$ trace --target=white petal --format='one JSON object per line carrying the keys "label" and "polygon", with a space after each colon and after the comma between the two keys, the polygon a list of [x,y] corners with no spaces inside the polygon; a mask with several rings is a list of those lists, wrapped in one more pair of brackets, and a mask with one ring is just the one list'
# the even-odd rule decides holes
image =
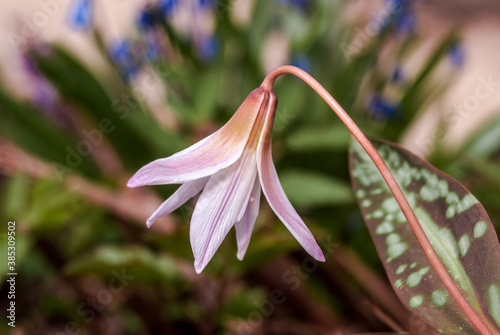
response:
{"label": "white petal", "polygon": [[273,210],[287,228],[307,252],[318,261],[324,261],[325,259],[323,254],[310,231],[295,210],[288,199],[279,181],[275,167],[272,160],[271,147],[271,137],[275,111],[270,104],[270,108],[267,114],[265,123],[257,149],[257,160],[258,172],[263,192],[268,202]]}
{"label": "white petal", "polygon": [[208,181],[209,177],[198,179],[184,184],[179,187],[176,192],[171,195],[168,199],[161,204],[158,208],[148,219],[146,223],[148,228],[159,218],[169,214],[178,208],[183,204],[200,192],[204,188]]}
{"label": "white petal", "polygon": [[238,248],[237,257],[240,260],[242,260],[247,250],[259,210],[261,191],[260,182],[258,178],[255,178],[255,182],[249,201],[246,211],[241,220],[235,223],[236,236]]}
{"label": "white petal", "polygon": [[251,92],[230,120],[218,131],[184,150],[169,157],[156,160],[146,165],[136,172],[128,182],[127,186],[132,187],[147,185],[170,184],[180,183],[209,176],[224,168],[228,167],[240,158],[244,149],[261,106],[268,94],[260,88]]}
{"label": "white petal", "polygon": [[236,163],[212,176],[209,180],[198,200],[192,216],[190,231],[191,243],[195,260],[195,270],[199,273],[203,270],[213,256],[232,226],[243,217],[248,204],[248,200],[252,191],[257,174],[257,169],[255,159],[255,154],[244,154]]}

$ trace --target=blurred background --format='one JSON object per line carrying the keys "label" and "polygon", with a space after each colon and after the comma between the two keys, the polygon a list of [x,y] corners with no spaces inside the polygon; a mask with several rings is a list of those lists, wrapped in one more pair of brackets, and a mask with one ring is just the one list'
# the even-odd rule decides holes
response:
{"label": "blurred background", "polygon": [[500,5],[497,1],[351,0],[107,0],[23,0],[0,3],[0,216],[1,223],[0,240],[0,311],[8,309],[7,222],[16,221],[16,328],[11,328],[3,316],[0,333],[17,334],[340,334],[397,331],[427,333],[426,327],[404,309],[390,287],[350,188],[347,152],[349,133],[327,106],[303,82],[285,75],[274,84],[279,101],[273,136],[273,157],[286,194],[315,235],[328,261],[319,264],[311,260],[263,200],[252,240],[243,262],[236,259],[236,242],[232,230],[202,275],[195,275],[189,237],[189,223],[194,201],[146,229],[145,222],[163,200],[175,191],[175,185],[126,189],[126,181],[138,168],[155,159],[171,155],[214,132],[230,118],[250,91],[259,86],[267,72],[280,65],[293,64],[312,74],[333,95],[367,135],[403,144],[464,184],[485,207],[497,229],[500,210],[500,70]]}

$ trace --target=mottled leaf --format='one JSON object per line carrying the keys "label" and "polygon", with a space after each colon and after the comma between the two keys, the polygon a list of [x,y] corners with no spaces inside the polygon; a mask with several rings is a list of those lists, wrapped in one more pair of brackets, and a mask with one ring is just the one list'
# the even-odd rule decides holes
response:
{"label": "mottled leaf", "polygon": [[[372,141],[394,176],[415,213],[434,250],[464,296],[486,325],[496,333],[500,328],[500,248],[495,231],[483,207],[467,189],[455,180],[404,149],[385,142]],[[352,139],[350,153],[352,182],[358,202],[390,281],[403,304],[411,311],[440,332],[448,334],[479,334],[452,298],[423,252],[393,196],[370,158],[356,141]]]}

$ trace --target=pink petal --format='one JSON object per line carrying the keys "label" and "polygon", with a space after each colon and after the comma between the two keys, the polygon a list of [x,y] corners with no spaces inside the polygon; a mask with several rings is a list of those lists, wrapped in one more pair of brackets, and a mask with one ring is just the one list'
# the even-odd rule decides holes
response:
{"label": "pink petal", "polygon": [[218,172],[210,178],[204,190],[199,198],[192,216],[190,231],[191,243],[195,260],[195,269],[197,273],[201,272],[212,258],[230,229],[236,222],[241,220],[248,205],[248,201],[257,176],[257,168],[255,160],[255,154],[243,154],[241,158],[236,163],[225,169]]}
{"label": "pink petal", "polygon": [[260,182],[258,178],[255,178],[255,182],[248,204],[246,211],[241,220],[235,223],[236,236],[238,248],[237,257],[240,260],[242,260],[247,250],[250,240],[257,216],[258,216],[260,202],[261,192]]}
{"label": "pink petal", "polygon": [[191,180],[203,178],[231,165],[240,157],[244,149],[261,106],[267,95],[265,89],[259,88],[250,93],[230,120],[218,131],[184,150],[169,157],[156,160],[142,167],[128,182],[127,186],[134,187],[149,185],[183,183]]}
{"label": "pink petal", "polygon": [[325,259],[323,254],[310,231],[295,210],[286,196],[279,181],[275,167],[272,160],[271,147],[271,137],[275,111],[277,102],[274,94],[271,94],[271,102],[269,105],[269,111],[266,115],[266,119],[257,150],[257,164],[260,181],[265,197],[273,210],[287,228],[307,252],[318,261],[324,261]]}
{"label": "pink petal", "polygon": [[170,196],[167,200],[162,203],[159,207],[148,219],[146,223],[148,228],[159,218],[169,214],[178,208],[183,204],[200,192],[204,188],[208,181],[209,177],[198,179],[184,184],[179,187],[175,193]]}

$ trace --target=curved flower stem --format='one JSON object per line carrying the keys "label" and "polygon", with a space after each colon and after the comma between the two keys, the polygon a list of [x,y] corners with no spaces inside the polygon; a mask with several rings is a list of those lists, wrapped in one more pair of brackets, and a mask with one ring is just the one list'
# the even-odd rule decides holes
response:
{"label": "curved flower stem", "polygon": [[271,90],[275,79],[279,76],[286,73],[294,75],[306,82],[330,107],[342,121],[364,149],[373,161],[389,187],[423,250],[428,259],[452,297],[463,312],[477,330],[484,335],[493,335],[485,320],[479,316],[466,300],[449,274],[434,250],[432,246],[413,211],[394,177],[381,157],[371,143],[335,99],[330,95],[326,89],[307,73],[300,69],[293,66],[282,66],[277,68],[268,74],[260,86],[267,90]]}

